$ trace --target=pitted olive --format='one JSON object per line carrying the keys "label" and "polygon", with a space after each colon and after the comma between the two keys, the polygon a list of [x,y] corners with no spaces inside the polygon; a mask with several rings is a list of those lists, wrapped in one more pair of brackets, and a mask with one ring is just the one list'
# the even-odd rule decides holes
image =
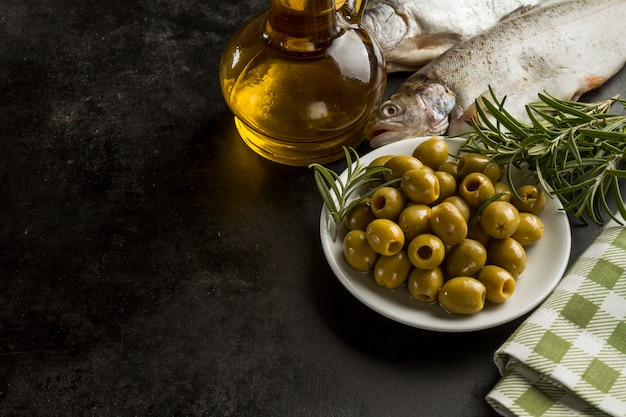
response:
{"label": "pitted olive", "polygon": [[425,165],[436,171],[440,165],[447,161],[449,154],[449,148],[447,142],[437,137],[431,137],[420,144],[413,150],[412,156],[420,160]]}
{"label": "pitted olive", "polygon": [[371,248],[380,255],[388,256],[393,255],[399,252],[403,249],[405,242],[405,237],[400,226],[396,223],[388,219],[376,219],[369,224],[366,229],[366,234],[367,240]]}
{"label": "pitted olive", "polygon": [[412,266],[405,251],[401,250],[400,252],[390,256],[380,256],[376,262],[373,273],[377,284],[388,289],[394,289],[400,287],[407,279],[411,270]]}
{"label": "pitted olive", "polygon": [[479,242],[475,240],[466,238],[457,245],[453,246],[446,255],[445,260],[446,272],[448,277],[467,276],[473,276],[486,264],[487,258],[487,252],[484,246]]}
{"label": "pitted olive", "polygon": [[[383,155],[374,159],[369,165],[372,166],[384,166],[387,161],[396,155]],[[368,185],[372,188],[380,185],[385,182],[384,176],[384,172],[379,172],[372,175],[372,178],[377,178],[378,180],[373,181]]]}
{"label": "pitted olive", "polygon": [[516,240],[510,237],[503,239],[492,239],[487,248],[487,263],[502,267],[512,274],[514,278],[519,278],[525,269],[526,265],[526,253],[524,247]]}
{"label": "pitted olive", "polygon": [[460,178],[458,174],[458,161],[452,160],[445,162],[439,166],[437,170],[440,171],[446,172],[452,175],[455,179],[458,182]]}
{"label": "pitted olive", "polygon": [[492,198],[495,194],[495,190],[492,182],[486,175],[476,172],[472,172],[465,176],[461,181],[458,192],[461,197],[465,199],[471,208],[477,208],[486,200]]}
{"label": "pitted olive", "polygon": [[440,192],[439,193],[439,197],[435,202],[440,202],[447,198],[455,195],[457,188],[457,183],[455,177],[451,174],[447,172],[443,171],[435,171],[434,174],[437,178],[439,183]]}
{"label": "pitted olive", "polygon": [[514,278],[506,269],[493,265],[487,265],[481,269],[477,276],[477,279],[482,282],[486,289],[486,299],[491,302],[496,303],[502,303],[508,300],[514,292],[516,283]]}
{"label": "pitted olive", "polygon": [[489,203],[483,210],[480,215],[480,224],[483,230],[490,236],[497,239],[503,239],[512,236],[517,229],[520,222],[520,214],[516,207],[512,204],[505,201],[497,200]]}
{"label": "pitted olive", "polygon": [[406,241],[410,241],[420,234],[430,232],[430,223],[431,207],[423,204],[412,204],[405,207],[398,217],[398,224],[404,233]]}
{"label": "pitted olive", "polygon": [[381,218],[393,220],[397,219],[401,211],[404,209],[406,201],[404,194],[396,188],[392,187],[383,187],[376,190],[373,195],[372,193],[370,206],[372,212],[376,218]]}
{"label": "pitted olive", "polygon": [[519,197],[513,195],[511,201],[520,212],[528,212],[539,215],[543,212],[546,202],[546,196],[542,189],[534,185],[524,185],[516,189]]}
{"label": "pitted olive", "polygon": [[454,277],[445,282],[439,292],[438,296],[438,300],[443,309],[451,313],[467,315],[476,313],[484,309],[486,294],[486,287],[479,281],[472,277]]}
{"label": "pitted olive", "polygon": [[479,242],[486,248],[492,238],[484,231],[480,225],[479,221],[473,221],[468,224],[468,233],[467,238],[475,240]]}
{"label": "pitted olive", "polygon": [[376,262],[378,255],[370,246],[367,241],[366,233],[361,230],[352,230],[345,235],[343,242],[343,251],[345,259],[351,267],[359,271],[368,271],[372,269]]}
{"label": "pitted olive", "polygon": [[410,262],[417,268],[425,270],[434,268],[440,265],[443,261],[446,254],[445,247],[441,239],[434,235],[426,233],[416,236],[409,244],[407,250]]}
{"label": "pitted olive", "polygon": [[500,200],[509,202],[511,201],[512,191],[510,186],[506,183],[501,181],[496,181],[498,182],[493,183],[494,187],[494,190],[496,195],[500,194],[504,194],[498,199]]}
{"label": "pitted olive", "polygon": [[408,199],[414,202],[424,204],[428,204],[432,203],[438,199],[440,194],[440,185],[437,176],[433,173],[423,169],[414,169],[405,172],[402,177],[400,187]]}
{"label": "pitted olive", "polygon": [[346,216],[344,221],[346,226],[349,230],[360,230],[365,231],[368,224],[376,218],[371,209],[371,198],[365,198],[352,208],[350,210]]}
{"label": "pitted olive", "polygon": [[468,231],[468,224],[458,208],[452,202],[443,202],[433,207],[431,213],[430,222],[433,233],[443,241],[447,245],[456,245],[466,238]]}
{"label": "pitted olive", "polygon": [[401,179],[405,172],[414,169],[419,169],[424,167],[424,164],[416,158],[408,155],[398,155],[391,158],[383,165],[391,170],[384,173],[384,177],[386,181],[394,179]]}
{"label": "pitted olive", "polygon": [[443,200],[443,202],[449,202],[456,206],[459,210],[466,221],[469,221],[471,214],[471,209],[467,202],[461,197],[457,195],[453,195]]}
{"label": "pitted olive", "polygon": [[502,175],[501,167],[487,156],[474,153],[462,155],[458,162],[458,174],[461,179],[472,173],[480,173],[485,175],[493,182],[491,183],[498,181]]}
{"label": "pitted olive", "polygon": [[412,298],[418,301],[426,303],[432,303],[437,301],[439,291],[443,284],[444,280],[442,269],[437,267],[429,270],[424,270],[417,268],[412,269],[409,275],[407,284],[409,292]]}
{"label": "pitted olive", "polygon": [[544,229],[543,221],[535,214],[527,212],[522,212],[519,214],[520,218],[520,222],[515,233],[511,237],[518,241],[518,242],[524,246],[535,244],[540,240],[543,235]]}

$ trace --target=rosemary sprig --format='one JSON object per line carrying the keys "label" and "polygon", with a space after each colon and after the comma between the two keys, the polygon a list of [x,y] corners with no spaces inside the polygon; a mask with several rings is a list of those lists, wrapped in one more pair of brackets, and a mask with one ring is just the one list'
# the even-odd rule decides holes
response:
{"label": "rosemary sprig", "polygon": [[566,211],[570,212],[586,225],[589,219],[599,224],[605,223],[601,212],[607,212],[611,218],[619,221],[608,206],[606,195],[612,193],[619,213],[626,219],[626,207],[620,185],[620,178],[626,177],[626,116],[611,112],[614,105],[626,108],[626,102],[616,96],[606,100],[590,103],[561,100],[547,93],[539,95],[540,101],[528,104],[526,110],[531,122],[524,123],[516,119],[504,109],[504,100],[499,102],[491,90],[492,100],[485,98],[476,102],[477,118],[469,123],[473,129],[467,136],[467,140],[460,150],[464,152],[477,152],[489,156],[495,161],[510,167],[525,168],[531,176],[546,189],[551,188],[551,193],[560,199]]}
{"label": "rosemary sprig", "polygon": [[314,176],[316,184],[326,208],[335,224],[335,229],[332,240],[336,239],[340,225],[352,208],[371,195],[378,189],[396,183],[398,179],[381,183],[378,174],[388,172],[389,168],[377,165],[366,165],[362,163],[356,149],[343,147],[347,166],[345,181],[341,179],[340,175],[318,163],[309,164],[309,168],[314,170]]}

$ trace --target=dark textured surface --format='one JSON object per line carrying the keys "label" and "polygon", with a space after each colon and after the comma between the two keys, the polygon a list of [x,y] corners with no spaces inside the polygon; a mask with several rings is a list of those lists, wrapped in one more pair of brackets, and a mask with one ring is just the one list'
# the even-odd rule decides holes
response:
{"label": "dark textured surface", "polygon": [[[217,76],[219,56],[229,37],[245,19],[268,6],[261,0],[223,2],[157,1],[4,0],[0,7],[0,416],[492,416],[483,398],[499,378],[490,356],[522,320],[472,334],[441,334],[409,328],[385,319],[359,303],[336,280],[323,258],[318,235],[319,198],[309,171],[266,162],[246,148],[237,135],[230,114],[222,100]],[[599,229],[575,229],[573,258],[579,255]],[[609,94],[625,90],[622,74],[604,90]]]}

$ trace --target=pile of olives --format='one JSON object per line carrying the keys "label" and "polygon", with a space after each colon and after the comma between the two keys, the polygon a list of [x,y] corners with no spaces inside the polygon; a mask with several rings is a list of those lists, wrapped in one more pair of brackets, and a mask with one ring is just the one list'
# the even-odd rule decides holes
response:
{"label": "pile of olives", "polygon": [[372,272],[377,284],[392,291],[406,285],[412,298],[422,303],[437,303],[449,313],[472,314],[481,311],[487,302],[502,303],[508,300],[514,292],[516,281],[524,271],[526,264],[526,248],[538,242],[543,235],[544,225],[539,216],[544,209],[546,198],[544,192],[535,185],[518,186],[515,194],[509,184],[504,182],[505,169],[481,154],[464,154],[449,160],[449,147],[443,139],[433,137],[419,144],[410,155],[388,155],[377,158],[371,164],[384,166],[389,169],[380,174],[380,182],[398,179],[393,185],[381,187],[351,210],[344,221],[348,232],[343,239],[343,252],[348,265],[359,271]]}

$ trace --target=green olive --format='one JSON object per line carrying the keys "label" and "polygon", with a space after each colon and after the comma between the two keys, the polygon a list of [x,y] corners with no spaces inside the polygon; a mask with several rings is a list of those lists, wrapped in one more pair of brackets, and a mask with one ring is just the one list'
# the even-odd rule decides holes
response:
{"label": "green olive", "polygon": [[516,283],[514,278],[506,269],[493,265],[487,265],[480,270],[476,278],[483,283],[486,289],[486,299],[491,302],[496,303],[502,303],[508,300],[514,292]]}
{"label": "green olive", "polygon": [[398,155],[391,158],[385,162],[385,167],[389,168],[389,170],[383,174],[385,180],[388,181],[395,179],[401,179],[405,172],[414,169],[419,169],[424,167],[424,164],[416,158],[408,155]]}
{"label": "green olive", "polygon": [[378,285],[388,289],[394,289],[400,287],[406,280],[411,270],[412,266],[405,251],[401,250],[400,252],[390,256],[380,256],[376,262],[373,273],[375,280]]}
{"label": "green olive", "polygon": [[442,163],[437,169],[439,171],[447,172],[453,176],[457,182],[459,181],[458,168],[458,162],[453,160]]}
{"label": "green olive", "polygon": [[447,142],[437,137],[431,137],[418,145],[413,151],[412,156],[420,160],[425,165],[436,171],[440,165],[447,161],[449,154],[449,148]]}
{"label": "green olive", "polygon": [[368,271],[372,269],[376,262],[378,255],[370,246],[367,241],[366,233],[361,230],[352,230],[345,235],[343,242],[343,250],[344,256],[348,264],[353,268],[359,271]]}
{"label": "green olive", "polygon": [[356,205],[348,212],[344,221],[346,226],[350,230],[360,230],[365,231],[368,224],[376,218],[371,209],[371,198],[368,197],[362,200]]}
{"label": "green olive", "polygon": [[451,313],[466,315],[476,313],[484,309],[486,294],[486,288],[481,282],[474,278],[470,277],[454,277],[445,282],[441,288],[438,295],[438,300],[442,308]]}
{"label": "green olive", "polygon": [[392,220],[396,220],[401,212],[405,207],[406,201],[404,194],[396,188],[392,187],[382,187],[375,191],[371,196],[371,210],[376,218],[383,218]]}
{"label": "green olive", "polygon": [[[372,166],[384,166],[386,162],[390,159],[396,155],[387,154],[389,155],[383,155],[376,158],[368,165]],[[379,180],[374,180],[368,185],[373,188],[385,182],[384,176],[384,172],[379,172],[372,175],[371,178],[376,178]]]}
{"label": "green olive", "polygon": [[466,238],[468,231],[468,226],[464,217],[458,208],[452,202],[443,202],[433,207],[431,211],[431,215],[430,219],[431,229],[435,235],[441,239],[447,245],[456,245]]}
{"label": "green olive", "polygon": [[448,277],[465,276],[473,276],[485,265],[487,258],[487,252],[484,246],[479,242],[475,240],[467,238],[457,245],[453,246],[447,254],[445,259],[446,271]]}
{"label": "green olive", "polygon": [[512,236],[515,232],[520,222],[520,213],[514,205],[505,201],[497,200],[489,203],[483,210],[480,215],[480,224],[483,230],[490,236],[497,239],[503,239]]}
{"label": "green olive", "polygon": [[366,229],[366,234],[367,240],[371,248],[380,255],[387,256],[393,255],[399,252],[403,249],[405,241],[405,237],[400,226],[396,223],[388,219],[377,219],[370,222]]}
{"label": "green olive", "polygon": [[423,204],[412,204],[407,206],[406,206],[400,214],[397,223],[401,228],[405,236],[405,241],[410,241],[420,234],[430,232],[430,223],[431,207]]}
{"label": "green olive", "polygon": [[492,238],[484,231],[480,225],[480,223],[476,221],[471,221],[473,222],[468,223],[468,233],[467,238],[475,240],[481,243],[485,247],[487,247],[489,243]]}
{"label": "green olive", "polygon": [[474,153],[462,155],[458,162],[458,173],[460,178],[464,178],[471,173],[480,173],[485,175],[493,182],[498,181],[502,175],[501,167],[487,156]]}
{"label": "green olive", "polygon": [[511,237],[518,241],[518,242],[524,246],[535,244],[543,237],[544,227],[543,221],[535,214],[526,212],[522,212],[518,215],[520,216],[520,222],[515,232]]}
{"label": "green olive", "polygon": [[504,268],[515,278],[519,278],[525,269],[526,265],[526,253],[524,247],[516,240],[510,237],[503,239],[492,239],[487,248],[487,260],[488,264],[492,264]]}
{"label": "green olive", "polygon": [[456,195],[457,185],[456,178],[451,174],[447,172],[443,171],[435,171],[434,174],[437,178],[439,183],[440,192],[439,193],[439,197],[435,202],[440,202],[444,200],[449,197]]}
{"label": "green olive", "polygon": [[453,195],[443,200],[443,202],[449,202],[455,205],[459,210],[463,216],[466,221],[469,221],[471,214],[471,209],[467,202],[461,197],[457,195]]}
{"label": "green olive", "polygon": [[425,270],[434,268],[440,265],[443,261],[446,254],[445,247],[440,238],[432,234],[425,233],[414,238],[409,244],[407,250],[410,262],[417,268]]}
{"label": "green olive", "polygon": [[433,173],[423,169],[414,169],[405,172],[402,177],[400,187],[408,199],[414,202],[424,204],[431,204],[439,198],[440,190],[440,185],[437,176]]}
{"label": "green olive", "polygon": [[412,269],[409,275],[407,285],[409,292],[412,298],[418,301],[426,303],[432,303],[437,301],[439,291],[443,284],[444,279],[442,270],[438,267],[428,270],[424,270],[417,268]]}
{"label": "green olive", "polygon": [[543,212],[546,202],[546,197],[544,192],[538,187],[534,185],[523,185],[516,190],[519,197],[513,195],[511,201],[520,212],[528,212],[539,215]]}
{"label": "green olive", "polygon": [[486,200],[493,197],[495,194],[495,190],[492,182],[486,175],[476,172],[472,172],[465,176],[461,182],[458,191],[459,195],[465,199],[471,208],[477,208]]}
{"label": "green olive", "polygon": [[387,155],[383,155],[376,158],[372,161],[371,161],[369,165],[374,166],[384,166],[388,160],[394,157],[396,155],[388,154]]}
{"label": "green olive", "polygon": [[510,202],[511,200],[512,192],[511,188],[507,183],[500,181],[496,181],[497,182],[493,183],[494,186],[494,190],[496,195],[503,193],[503,195],[498,199],[500,200]]}

